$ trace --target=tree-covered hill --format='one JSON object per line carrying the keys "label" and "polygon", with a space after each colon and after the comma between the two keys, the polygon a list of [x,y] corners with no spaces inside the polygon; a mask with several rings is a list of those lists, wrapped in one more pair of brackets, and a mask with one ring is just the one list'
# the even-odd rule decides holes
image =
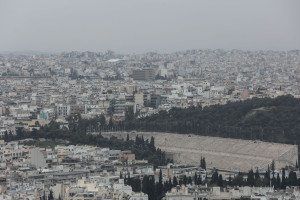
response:
{"label": "tree-covered hill", "polygon": [[129,120],[125,122],[125,126],[126,130],[154,131],[165,132],[170,132],[186,134],[192,134],[233,138],[260,140],[272,142],[295,144],[300,144],[300,100],[290,95],[285,96],[280,96],[274,99],[268,98],[254,98],[250,100],[235,102],[230,102],[225,105],[215,105],[203,108],[199,107],[193,107],[185,109],[177,108],[172,108],[169,112],[161,111],[157,114],[145,118],[139,119]]}

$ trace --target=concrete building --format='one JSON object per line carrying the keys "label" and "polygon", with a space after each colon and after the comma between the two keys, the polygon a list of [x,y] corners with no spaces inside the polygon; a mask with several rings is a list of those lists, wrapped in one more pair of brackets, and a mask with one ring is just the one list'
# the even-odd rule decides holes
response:
{"label": "concrete building", "polygon": [[133,75],[132,73],[133,80],[144,81],[153,81],[154,79],[154,70],[152,69],[144,69],[140,70],[133,70]]}

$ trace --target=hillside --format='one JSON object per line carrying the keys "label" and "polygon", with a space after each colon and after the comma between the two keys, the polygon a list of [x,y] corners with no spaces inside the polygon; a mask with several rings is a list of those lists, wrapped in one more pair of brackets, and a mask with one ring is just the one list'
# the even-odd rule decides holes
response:
{"label": "hillside", "polygon": [[290,95],[277,97],[276,99],[266,98],[254,98],[250,100],[235,102],[230,102],[225,105],[216,105],[203,108],[199,107],[195,107],[184,109],[176,108],[172,108],[169,112],[161,111],[157,114],[141,119],[136,119],[125,122],[126,130],[152,131],[159,132],[168,132],[186,134],[193,134],[205,136],[215,136],[229,138],[259,140],[271,142],[294,144],[300,144],[300,99],[295,98]]}

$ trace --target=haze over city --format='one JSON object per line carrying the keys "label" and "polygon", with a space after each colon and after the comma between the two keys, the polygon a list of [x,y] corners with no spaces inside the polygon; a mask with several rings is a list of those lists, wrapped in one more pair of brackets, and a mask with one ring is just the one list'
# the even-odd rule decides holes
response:
{"label": "haze over city", "polygon": [[226,200],[300,200],[300,194],[300,39],[300,1],[292,0],[147,0],[6,0],[0,0],[0,200]]}
{"label": "haze over city", "polygon": [[119,53],[142,53],[153,51],[164,53],[190,49],[229,49],[252,50],[287,50],[300,49],[300,28],[299,24],[300,14],[300,2],[295,0],[280,1],[276,0],[265,0],[241,1],[237,0],[215,1],[208,0],[204,1],[193,0],[187,1],[176,0],[160,1],[156,0],[146,1],[135,0],[121,1],[81,1],[77,0],[67,1],[56,0],[50,1],[29,0],[23,1],[10,1],[0,0],[0,51],[28,51],[56,52],[69,51],[104,51],[109,49]]}

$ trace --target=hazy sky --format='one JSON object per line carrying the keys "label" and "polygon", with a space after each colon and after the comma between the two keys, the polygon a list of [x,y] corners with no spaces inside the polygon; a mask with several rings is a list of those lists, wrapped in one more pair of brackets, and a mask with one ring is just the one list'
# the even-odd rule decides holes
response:
{"label": "hazy sky", "polygon": [[197,0],[78,0],[0,0],[0,51],[13,51],[32,50],[48,52],[73,51],[104,51],[108,49],[121,53],[142,53],[150,51],[167,52],[172,52],[189,49],[217,49],[282,50],[300,49],[300,0],[246,0],[209,0],[205,1]]}

